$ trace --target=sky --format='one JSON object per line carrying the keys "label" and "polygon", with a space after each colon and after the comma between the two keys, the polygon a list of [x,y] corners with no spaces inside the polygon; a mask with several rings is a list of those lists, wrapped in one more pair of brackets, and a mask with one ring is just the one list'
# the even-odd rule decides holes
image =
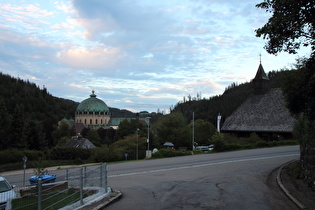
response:
{"label": "sky", "polygon": [[262,0],[137,0],[71,0],[65,1],[47,0],[43,1],[25,0],[0,0],[0,72],[8,75],[35,83],[41,88],[46,87],[48,92],[54,96],[80,102],[89,97],[92,91],[110,107],[129,110],[135,112],[143,111],[168,113],[170,108],[189,96],[196,97],[198,93],[205,98],[223,94],[226,87],[233,83],[242,84],[254,78],[260,62],[260,53],[263,66],[266,72],[291,67],[296,58],[309,55],[310,49],[301,49],[297,55],[281,53],[276,56],[268,54],[264,49],[265,40],[255,36],[255,30],[263,26],[268,20],[271,14],[254,6]]}

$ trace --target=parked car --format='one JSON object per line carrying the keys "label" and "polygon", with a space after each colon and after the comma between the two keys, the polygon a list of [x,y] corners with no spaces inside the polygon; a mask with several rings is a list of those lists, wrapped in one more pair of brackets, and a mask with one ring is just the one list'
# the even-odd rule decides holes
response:
{"label": "parked car", "polygon": [[206,146],[197,146],[196,149],[198,150],[205,151],[209,151],[213,150],[214,145],[210,145]]}
{"label": "parked car", "polygon": [[8,201],[16,197],[16,193],[13,190],[14,186],[10,185],[9,183],[4,177],[0,176],[0,209],[5,209]]}
{"label": "parked car", "polygon": [[36,184],[38,181],[39,177],[41,177],[43,185],[45,183],[54,183],[56,179],[56,175],[52,175],[47,173],[39,176],[38,175],[30,177],[29,179],[30,183],[30,185],[36,185]]}

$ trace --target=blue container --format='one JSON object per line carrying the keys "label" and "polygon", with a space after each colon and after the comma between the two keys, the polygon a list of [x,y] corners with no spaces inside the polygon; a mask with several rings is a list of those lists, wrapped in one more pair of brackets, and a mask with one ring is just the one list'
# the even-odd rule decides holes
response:
{"label": "blue container", "polygon": [[44,174],[45,175],[36,176],[32,176],[30,179],[29,177],[30,185],[36,185],[40,176],[42,178],[42,182],[43,184],[46,183],[54,183],[56,179],[56,175]]}

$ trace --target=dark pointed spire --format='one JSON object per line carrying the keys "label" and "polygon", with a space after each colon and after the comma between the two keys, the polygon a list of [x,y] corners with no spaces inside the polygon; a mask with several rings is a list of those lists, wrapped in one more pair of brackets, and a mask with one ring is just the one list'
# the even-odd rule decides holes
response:
{"label": "dark pointed spire", "polygon": [[267,76],[261,63],[261,53],[260,55],[260,62],[255,78],[253,79],[254,85],[254,93],[257,94],[261,94],[265,93],[268,89],[267,83],[269,80],[268,76]]}
{"label": "dark pointed spire", "polygon": [[259,66],[255,77],[254,80],[269,80],[269,78],[267,76],[261,63],[260,64]]}

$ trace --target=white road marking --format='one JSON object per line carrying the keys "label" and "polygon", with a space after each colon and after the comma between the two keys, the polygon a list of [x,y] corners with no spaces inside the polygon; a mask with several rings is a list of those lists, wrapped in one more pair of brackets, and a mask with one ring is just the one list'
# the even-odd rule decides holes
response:
{"label": "white road marking", "polygon": [[218,165],[223,164],[240,162],[251,161],[269,159],[285,157],[297,156],[301,155],[298,153],[296,154],[280,155],[264,157],[250,158],[241,159],[237,160],[233,160],[217,162],[210,163],[200,164],[195,165],[178,167],[161,169],[152,170],[136,172],[119,174],[114,175],[110,175],[108,176],[109,178],[127,176],[134,175],[138,175],[143,174],[161,172],[168,171],[185,169],[202,167],[209,166]]}

